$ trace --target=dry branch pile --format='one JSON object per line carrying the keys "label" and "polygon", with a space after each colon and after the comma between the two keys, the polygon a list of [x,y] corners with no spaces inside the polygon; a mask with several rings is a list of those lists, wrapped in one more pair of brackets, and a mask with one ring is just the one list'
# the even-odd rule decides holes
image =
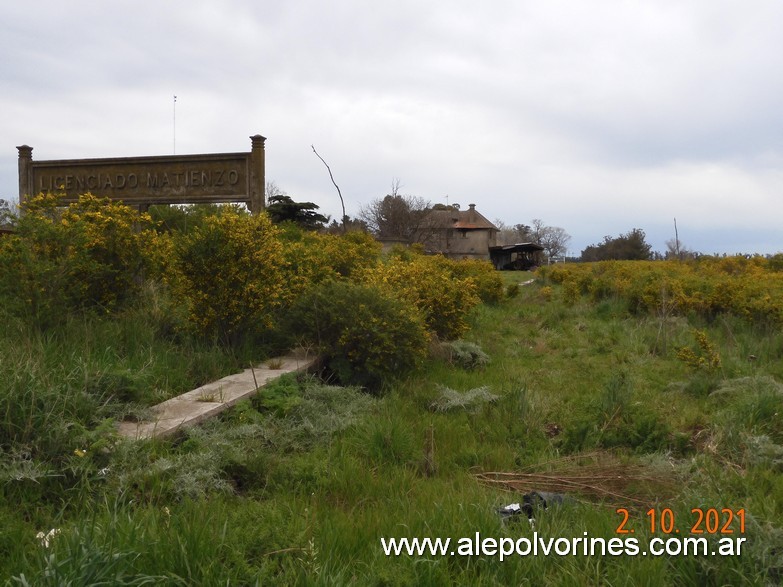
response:
{"label": "dry branch pile", "polygon": [[608,452],[596,452],[587,454],[565,457],[529,467],[517,472],[486,472],[474,474],[478,481],[486,485],[517,493],[529,493],[535,491],[562,493],[583,501],[597,502],[626,507],[632,505],[643,507],[662,501],[666,502],[676,495],[679,484],[676,471],[671,465],[634,463]]}

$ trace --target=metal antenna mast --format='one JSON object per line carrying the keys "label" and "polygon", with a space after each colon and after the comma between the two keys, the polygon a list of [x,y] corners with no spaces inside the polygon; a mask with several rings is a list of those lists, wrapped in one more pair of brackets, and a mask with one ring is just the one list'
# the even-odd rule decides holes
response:
{"label": "metal antenna mast", "polygon": [[173,154],[176,154],[176,107],[177,97],[175,94],[173,97]]}

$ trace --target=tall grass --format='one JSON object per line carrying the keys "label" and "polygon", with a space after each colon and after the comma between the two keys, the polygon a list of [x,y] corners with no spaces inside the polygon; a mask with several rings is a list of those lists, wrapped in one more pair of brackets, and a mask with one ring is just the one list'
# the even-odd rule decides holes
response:
{"label": "tall grass", "polygon": [[[465,584],[608,585],[777,584],[783,576],[783,504],[781,404],[780,335],[773,329],[728,317],[713,319],[633,314],[621,300],[572,298],[557,283],[542,294],[538,285],[524,286],[514,298],[492,306],[480,306],[470,316],[470,342],[492,359],[479,369],[465,369],[440,355],[378,397],[306,378],[287,377],[218,418],[171,441],[120,443],[101,422],[120,413],[119,394],[142,403],[169,393],[201,374],[207,378],[242,361],[239,357],[172,336],[141,314],[111,321],[95,318],[72,320],[66,330],[42,334],[11,324],[8,337],[0,337],[3,355],[0,405],[9,425],[3,429],[0,518],[0,576],[12,578],[10,584],[173,584],[432,585]],[[669,477],[666,494],[632,510],[634,534],[643,544],[654,536],[647,527],[646,508],[672,508],[684,534],[690,528],[691,508],[747,509],[747,548],[741,557],[564,556],[535,557],[383,556],[380,537],[533,537],[618,537],[616,504],[571,493],[571,502],[536,513],[534,527],[525,518],[502,521],[496,509],[523,499],[521,494],[479,484],[476,472],[547,471],[555,476],[564,457],[597,452]],[[703,329],[723,359],[721,371],[705,373],[677,358],[677,347],[692,344],[692,329]],[[46,549],[35,535],[53,528],[61,530]]]}
{"label": "tall grass", "polygon": [[144,303],[113,319],[86,314],[65,317],[61,326],[41,331],[12,316],[3,316],[5,329],[0,339],[0,406],[0,494],[13,503],[19,500],[22,510],[39,507],[34,501],[57,504],[77,503],[93,494],[106,480],[98,473],[110,465],[117,441],[113,421],[143,418],[149,406],[243,367],[245,359],[224,348],[191,340],[174,342],[158,330],[159,325],[148,319]]}

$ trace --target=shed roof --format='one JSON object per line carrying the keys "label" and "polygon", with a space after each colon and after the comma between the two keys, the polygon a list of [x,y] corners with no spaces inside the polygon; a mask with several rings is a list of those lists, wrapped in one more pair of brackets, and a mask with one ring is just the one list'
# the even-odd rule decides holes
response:
{"label": "shed roof", "polygon": [[516,252],[528,252],[543,251],[544,247],[538,244],[530,242],[520,243],[510,245],[506,245],[490,247],[490,252],[507,252],[511,253]]}

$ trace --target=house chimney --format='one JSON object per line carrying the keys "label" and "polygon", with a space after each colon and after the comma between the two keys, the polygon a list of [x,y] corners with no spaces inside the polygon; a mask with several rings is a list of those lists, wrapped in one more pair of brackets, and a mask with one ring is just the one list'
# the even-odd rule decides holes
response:
{"label": "house chimney", "polygon": [[469,204],[470,211],[471,210],[475,210],[476,205],[474,204]]}

